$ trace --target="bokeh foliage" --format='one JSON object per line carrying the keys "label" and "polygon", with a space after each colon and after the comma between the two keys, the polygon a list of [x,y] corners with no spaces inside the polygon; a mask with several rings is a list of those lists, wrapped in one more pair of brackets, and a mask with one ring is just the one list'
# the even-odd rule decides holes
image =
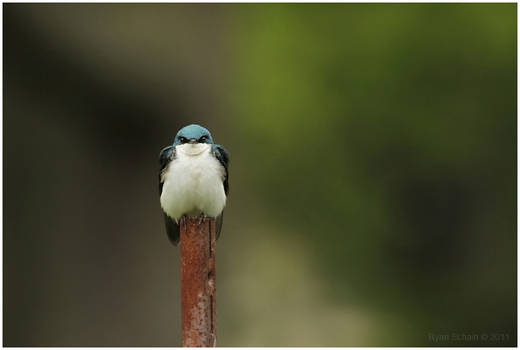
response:
{"label": "bokeh foliage", "polygon": [[[313,247],[324,274],[331,280],[330,293],[339,299],[349,297],[345,291],[355,290],[362,303],[413,319],[411,328],[419,345],[427,332],[476,331],[515,329],[516,320],[516,146],[516,17],[514,6],[414,4],[361,5],[335,4],[330,6],[312,5],[273,5],[248,8],[247,29],[241,35],[241,54],[238,59],[236,119],[240,144],[252,144],[237,151],[243,151],[257,196],[265,202],[273,219],[296,229],[296,236]],[[386,341],[395,346],[410,339],[399,326]]]}

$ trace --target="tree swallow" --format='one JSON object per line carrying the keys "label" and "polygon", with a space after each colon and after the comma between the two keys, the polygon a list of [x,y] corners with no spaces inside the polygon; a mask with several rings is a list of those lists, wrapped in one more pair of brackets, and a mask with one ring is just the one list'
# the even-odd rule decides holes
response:
{"label": "tree swallow", "polygon": [[228,170],[229,156],[227,150],[222,146],[215,144],[209,131],[201,126],[194,124],[182,128],[177,134],[172,145],[161,150],[159,158],[160,165],[159,182],[160,203],[163,211],[168,237],[173,244],[177,245],[180,239],[180,230],[179,221],[182,216],[199,217],[216,217],[216,237],[219,238],[223,220],[223,212],[229,188],[228,181]]}

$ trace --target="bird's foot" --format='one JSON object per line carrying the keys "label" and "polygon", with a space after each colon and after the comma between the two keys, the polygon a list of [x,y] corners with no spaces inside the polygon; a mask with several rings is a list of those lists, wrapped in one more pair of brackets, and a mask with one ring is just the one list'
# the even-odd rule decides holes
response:
{"label": "bird's foot", "polygon": [[181,218],[182,224],[184,228],[184,231],[188,230],[187,229],[187,223],[186,225],[187,216],[185,215],[184,214]]}
{"label": "bird's foot", "polygon": [[205,218],[206,218],[204,214],[203,213],[199,215],[199,220],[198,225],[200,226],[203,221],[204,223]]}

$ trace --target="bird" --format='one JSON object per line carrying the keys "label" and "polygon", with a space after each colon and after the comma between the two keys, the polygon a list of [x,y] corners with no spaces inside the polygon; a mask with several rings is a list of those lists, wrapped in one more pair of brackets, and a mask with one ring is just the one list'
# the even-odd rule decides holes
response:
{"label": "bird", "polygon": [[160,203],[163,213],[167,234],[171,243],[176,246],[180,240],[180,221],[183,216],[194,217],[200,217],[202,221],[206,217],[216,217],[216,239],[220,236],[223,220],[223,213],[229,190],[229,178],[228,173],[229,153],[223,146],[215,144],[209,130],[197,124],[191,124],[180,129],[175,137],[172,145],[163,148],[159,155],[159,187]]}

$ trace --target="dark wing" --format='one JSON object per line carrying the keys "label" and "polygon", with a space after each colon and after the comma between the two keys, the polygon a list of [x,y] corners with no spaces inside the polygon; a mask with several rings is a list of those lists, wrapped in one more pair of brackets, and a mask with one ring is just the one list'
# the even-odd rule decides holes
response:
{"label": "dark wing", "polygon": [[[219,161],[221,163],[225,170],[223,181],[224,189],[227,197],[229,190],[229,184],[228,180],[229,178],[228,169],[229,159],[229,155],[227,151],[223,146],[217,145],[213,145],[212,150],[214,155]],[[216,238],[218,239],[220,235],[223,222],[223,211],[216,219]]]}
{"label": "dark wing", "polygon": [[216,234],[216,238],[217,240],[220,236],[221,231],[223,222],[223,212],[225,211],[222,211],[220,215],[217,217],[216,218],[216,225],[215,230]]}
{"label": "dark wing", "polygon": [[[175,156],[175,149],[173,146],[169,146],[162,149],[159,158],[160,169],[159,174],[159,195],[163,194],[162,193],[163,181],[162,176],[169,163]],[[163,212],[167,234],[170,241],[175,245],[177,245],[180,239],[180,226],[173,219]]]}
{"label": "dark wing", "polygon": [[166,229],[168,237],[170,241],[173,245],[177,246],[180,240],[180,225],[176,223],[173,219],[163,212]]}
{"label": "dark wing", "polygon": [[173,157],[175,157],[175,148],[172,146],[167,146],[161,150],[159,157],[160,170],[159,171],[159,195],[162,195],[163,179],[162,178],[163,172]]}
{"label": "dark wing", "polygon": [[213,145],[212,148],[214,155],[219,161],[221,163],[225,170],[225,174],[223,179],[224,189],[227,196],[229,189],[228,177],[229,178],[228,172],[229,156],[229,155],[227,151],[223,146],[217,145]]}

